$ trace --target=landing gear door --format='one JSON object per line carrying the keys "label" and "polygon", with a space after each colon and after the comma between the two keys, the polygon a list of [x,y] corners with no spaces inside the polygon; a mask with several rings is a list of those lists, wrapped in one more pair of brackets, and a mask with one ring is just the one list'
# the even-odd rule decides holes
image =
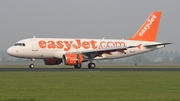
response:
{"label": "landing gear door", "polygon": [[33,39],[32,42],[32,51],[38,51],[37,40]]}

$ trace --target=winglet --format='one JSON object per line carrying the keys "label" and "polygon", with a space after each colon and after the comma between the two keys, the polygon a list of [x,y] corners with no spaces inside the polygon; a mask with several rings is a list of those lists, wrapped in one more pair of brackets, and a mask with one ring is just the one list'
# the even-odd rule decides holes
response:
{"label": "winglet", "polygon": [[143,44],[139,44],[138,46],[137,44],[138,49],[141,49],[141,45]]}
{"label": "winglet", "polygon": [[148,41],[155,41],[156,39],[156,37],[157,33],[160,20],[161,14],[163,12],[152,12],[150,16],[148,18],[136,33],[133,37],[129,38],[129,40],[133,40]]}

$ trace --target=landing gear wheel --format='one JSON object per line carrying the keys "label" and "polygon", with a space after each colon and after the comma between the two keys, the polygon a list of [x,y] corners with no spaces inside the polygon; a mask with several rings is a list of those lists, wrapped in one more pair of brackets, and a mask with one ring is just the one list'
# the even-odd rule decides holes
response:
{"label": "landing gear wheel", "polygon": [[35,58],[32,58],[31,61],[31,65],[30,63],[29,68],[33,69],[35,66],[34,64]]}
{"label": "landing gear wheel", "polygon": [[96,66],[95,63],[89,63],[88,66],[89,69],[95,69]]}
{"label": "landing gear wheel", "polygon": [[30,64],[29,67],[32,69],[35,67],[34,64]]}
{"label": "landing gear wheel", "polygon": [[74,68],[81,68],[83,66],[81,64],[78,64],[74,65]]}

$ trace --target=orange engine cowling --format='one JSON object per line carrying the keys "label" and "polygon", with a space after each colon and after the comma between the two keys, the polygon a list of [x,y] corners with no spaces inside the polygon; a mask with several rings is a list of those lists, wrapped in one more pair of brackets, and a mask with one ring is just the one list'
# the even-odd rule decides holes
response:
{"label": "orange engine cowling", "polygon": [[62,59],[57,59],[54,58],[50,59],[44,59],[45,66],[46,65],[59,65],[62,61]]}
{"label": "orange engine cowling", "polygon": [[74,65],[81,64],[83,61],[83,55],[81,54],[66,54],[64,55],[63,56],[64,64],[67,65]]}

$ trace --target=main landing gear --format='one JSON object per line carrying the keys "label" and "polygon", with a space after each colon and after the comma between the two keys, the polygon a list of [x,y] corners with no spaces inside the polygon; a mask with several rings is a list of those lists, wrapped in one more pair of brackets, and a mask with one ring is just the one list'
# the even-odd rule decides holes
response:
{"label": "main landing gear", "polygon": [[[88,66],[89,69],[95,69],[96,66],[95,63],[89,63]],[[74,65],[74,68],[79,69],[83,66],[80,64],[76,64],[78,65]]]}
{"label": "main landing gear", "polygon": [[80,64],[76,64],[75,66],[74,64],[74,68],[78,69],[82,67],[82,65]]}
{"label": "main landing gear", "polygon": [[94,62],[93,64],[92,62],[88,64],[88,68],[91,69],[95,69],[96,66]]}
{"label": "main landing gear", "polygon": [[90,59],[90,63],[88,64],[88,68],[91,69],[95,69],[96,66],[95,63],[92,62],[92,59]]}
{"label": "main landing gear", "polygon": [[31,60],[32,63],[29,65],[29,68],[33,69],[35,67],[34,63],[35,59],[33,57]]}

